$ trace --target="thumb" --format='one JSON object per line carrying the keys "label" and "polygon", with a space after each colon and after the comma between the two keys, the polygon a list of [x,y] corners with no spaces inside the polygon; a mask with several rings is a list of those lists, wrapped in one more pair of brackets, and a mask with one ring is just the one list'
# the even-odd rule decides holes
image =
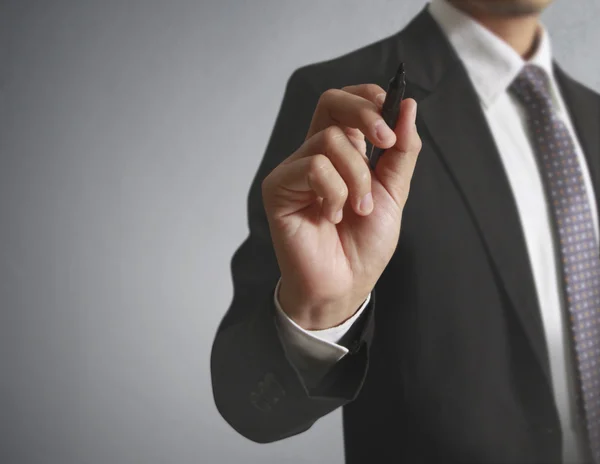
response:
{"label": "thumb", "polygon": [[376,177],[398,205],[402,209],[408,197],[410,184],[422,143],[416,129],[416,120],[417,104],[414,99],[410,98],[401,102],[401,110],[395,130],[397,138],[397,143],[384,152],[377,163],[375,170]]}

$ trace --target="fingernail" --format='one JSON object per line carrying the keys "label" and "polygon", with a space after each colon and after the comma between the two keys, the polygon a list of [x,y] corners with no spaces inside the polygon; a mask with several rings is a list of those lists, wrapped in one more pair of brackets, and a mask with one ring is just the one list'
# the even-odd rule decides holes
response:
{"label": "fingernail", "polygon": [[375,101],[377,105],[377,106],[382,107],[385,100],[386,94],[384,93],[380,93],[375,97]]}
{"label": "fingernail", "polygon": [[370,213],[373,207],[373,199],[372,194],[373,193],[369,192],[361,199],[359,206],[359,210],[363,213],[367,214]]}
{"label": "fingernail", "polygon": [[342,220],[343,214],[343,210],[341,209],[336,213],[335,213],[334,217],[334,221],[336,224],[340,222]]}
{"label": "fingernail", "polygon": [[379,119],[375,124],[375,131],[376,135],[380,142],[386,144],[392,142],[394,137],[394,133],[387,125],[383,119]]}

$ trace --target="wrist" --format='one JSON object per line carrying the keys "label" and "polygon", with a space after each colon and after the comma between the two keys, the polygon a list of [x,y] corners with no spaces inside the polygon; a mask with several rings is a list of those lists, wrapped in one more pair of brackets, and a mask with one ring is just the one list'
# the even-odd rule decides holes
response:
{"label": "wrist", "polygon": [[277,297],[282,310],[297,324],[305,330],[313,331],[328,329],[339,326],[356,314],[366,300],[369,294],[362,297],[352,297],[326,301],[307,301],[306,298],[300,295],[284,284],[283,278],[279,286],[279,291]]}

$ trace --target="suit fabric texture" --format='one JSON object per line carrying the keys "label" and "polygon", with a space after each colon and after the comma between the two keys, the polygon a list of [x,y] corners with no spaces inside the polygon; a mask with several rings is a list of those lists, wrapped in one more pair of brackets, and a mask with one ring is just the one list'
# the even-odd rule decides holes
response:
{"label": "suit fabric texture", "polygon": [[[242,435],[261,444],[276,441],[306,431],[318,418],[343,406],[344,444],[347,464],[379,462],[494,463],[561,463],[561,431],[552,392],[548,357],[534,282],[515,202],[491,133],[464,66],[429,13],[425,9],[401,32],[335,59],[302,67],[291,75],[274,128],[248,197],[249,236],[232,257],[234,298],[218,330],[210,357],[214,399],[223,418]],[[350,353],[334,366],[317,387],[308,389],[286,356],[275,326],[273,292],[280,275],[261,198],[261,183],[268,173],[302,144],[319,97],[326,89],[371,82],[385,87],[401,60],[407,64],[407,95],[418,102],[417,128],[423,142],[403,216],[401,235],[393,257],[377,284],[359,327],[349,344]],[[595,192],[600,192],[600,96],[573,80],[556,64],[556,76],[587,160]]]}

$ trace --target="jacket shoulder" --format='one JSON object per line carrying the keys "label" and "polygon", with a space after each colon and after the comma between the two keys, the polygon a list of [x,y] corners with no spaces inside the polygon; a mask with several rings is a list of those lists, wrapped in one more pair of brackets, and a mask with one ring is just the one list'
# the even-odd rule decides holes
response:
{"label": "jacket shoulder", "polygon": [[290,82],[302,82],[311,86],[313,90],[321,93],[330,88],[341,88],[345,86],[366,83],[381,83],[387,63],[391,61],[397,64],[399,60],[398,53],[398,33],[329,59],[305,65],[296,69],[290,78]]}

